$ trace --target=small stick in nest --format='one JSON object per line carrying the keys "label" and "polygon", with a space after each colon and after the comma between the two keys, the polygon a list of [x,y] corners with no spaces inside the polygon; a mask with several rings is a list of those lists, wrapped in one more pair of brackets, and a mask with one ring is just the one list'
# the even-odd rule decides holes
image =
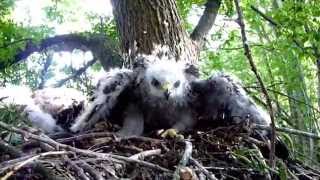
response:
{"label": "small stick in nest", "polygon": [[148,162],[134,159],[130,159],[127,157],[112,154],[93,152],[94,151],[79,149],[68,145],[62,144],[60,143],[55,141],[44,134],[38,135],[33,134],[27,131],[22,130],[18,128],[12,127],[7,124],[3,122],[0,122],[0,127],[1,127],[10,131],[20,134],[25,137],[26,137],[46,143],[52,146],[57,149],[62,149],[75,152],[76,153],[86,156],[88,156],[105,159],[116,162],[120,160],[124,161],[128,163],[136,163],[156,170],[165,172],[170,173],[171,171],[158,165]]}
{"label": "small stick in nest", "polygon": [[144,158],[150,156],[157,155],[161,154],[161,149],[157,149],[153,150],[149,150],[138,153],[133,155],[129,157],[129,159],[144,160]]}
{"label": "small stick in nest", "polygon": [[191,157],[190,158],[190,162],[191,162],[200,169],[200,171],[204,173],[207,177],[208,179],[213,180],[218,180],[215,176],[206,169],[195,159]]}
{"label": "small stick in nest", "polygon": [[192,143],[190,141],[186,140],[184,141],[185,143],[185,150],[183,155],[179,163],[179,164],[176,169],[173,176],[173,179],[176,180],[180,179],[180,176],[179,175],[182,169],[186,166],[189,161],[189,160],[192,155]]}
{"label": "small stick in nest", "polygon": [[48,152],[42,153],[38,155],[36,155],[24,161],[20,162],[18,162],[16,166],[14,166],[12,170],[11,170],[7,173],[5,173],[7,174],[0,179],[2,180],[6,180],[10,177],[16,172],[23,167],[28,164],[35,161],[40,158],[53,155],[58,155],[67,154],[70,152],[64,151],[51,151],[53,152]]}

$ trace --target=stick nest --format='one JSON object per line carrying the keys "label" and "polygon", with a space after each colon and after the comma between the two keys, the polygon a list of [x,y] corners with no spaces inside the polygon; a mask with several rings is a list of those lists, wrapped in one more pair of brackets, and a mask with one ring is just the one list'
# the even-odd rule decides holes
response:
{"label": "stick nest", "polygon": [[[120,137],[111,132],[118,128],[102,123],[92,130],[81,134],[56,134],[49,137],[36,130],[21,128],[16,128],[1,122],[0,127],[4,129],[0,143],[0,174],[1,180],[10,179],[96,179],[118,179],[122,178],[139,179],[181,179],[185,180],[208,179],[294,179],[313,179],[320,178],[320,172],[290,157],[286,159],[277,158],[277,165],[275,170],[268,167],[268,142],[264,142],[249,135],[248,131],[239,126],[220,127],[183,133],[185,138],[181,140],[161,138],[157,133],[151,133],[143,137]],[[21,137],[19,143],[13,145],[8,138],[8,134],[17,137]]]}

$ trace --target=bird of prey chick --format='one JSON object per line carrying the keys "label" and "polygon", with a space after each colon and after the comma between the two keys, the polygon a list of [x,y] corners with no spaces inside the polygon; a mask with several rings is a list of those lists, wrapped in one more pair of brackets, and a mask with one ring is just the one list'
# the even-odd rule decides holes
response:
{"label": "bird of prey chick", "polygon": [[68,122],[66,121],[72,121],[78,112],[74,111],[80,111],[83,105],[86,101],[85,97],[82,93],[75,89],[67,88],[46,88],[38,90],[32,92],[30,88],[22,86],[11,86],[7,87],[0,87],[0,105],[4,105],[13,104],[20,107],[27,118],[31,122],[32,126],[36,127],[40,129],[45,133],[49,134],[57,132],[61,132],[68,128],[67,126]]}
{"label": "bird of prey chick", "polygon": [[163,58],[146,56],[140,56],[137,59],[133,69],[114,69],[110,71],[99,81],[97,89],[94,96],[94,100],[76,120],[71,129],[72,132],[83,131],[89,128],[99,120],[105,119],[118,121],[120,115],[122,123],[122,128],[119,133],[123,135],[140,135],[145,131],[166,128],[173,128],[178,131],[182,131],[193,127],[195,122],[188,102],[188,98],[190,91],[190,82],[196,79],[198,73],[192,65]]}
{"label": "bird of prey chick", "polygon": [[[241,83],[234,77],[221,72],[211,76],[211,77],[205,80],[196,80],[191,83],[192,95],[192,106],[196,111],[198,116],[205,121],[213,124],[236,125],[242,124],[249,125],[255,124],[269,126],[271,122],[270,115],[259,106],[255,104],[253,100],[249,97],[242,87]],[[278,137],[276,137],[275,147],[276,149],[276,156],[286,160],[289,156],[289,151],[285,143]],[[267,130],[261,130],[253,129],[252,136],[260,140],[266,140],[271,138],[271,132]],[[269,152],[264,150],[266,147],[261,147],[263,152]]]}
{"label": "bird of prey chick", "polygon": [[211,76],[211,77],[206,80],[198,80],[191,83],[192,93],[195,97],[194,103],[199,115],[203,117],[204,119],[221,120],[225,121],[225,123],[234,124],[238,124],[249,120],[249,123],[253,123],[263,125],[269,125],[271,121],[269,115],[257,105],[254,102],[247,94],[242,87],[241,83],[234,77],[220,72]]}

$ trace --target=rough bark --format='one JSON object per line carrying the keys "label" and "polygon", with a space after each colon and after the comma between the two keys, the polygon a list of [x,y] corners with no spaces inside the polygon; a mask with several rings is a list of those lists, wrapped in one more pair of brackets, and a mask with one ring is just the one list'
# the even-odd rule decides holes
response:
{"label": "rough bark", "polygon": [[184,60],[193,63],[198,60],[198,52],[196,44],[191,40],[185,31],[182,26],[182,22],[178,14],[175,0],[163,0],[159,1],[151,0],[112,0],[114,14],[120,36],[121,45],[121,49],[126,60],[126,65],[129,66],[132,64],[132,60],[136,55],[141,53],[146,54],[151,54],[157,45],[166,46],[169,48],[171,54],[178,60]]}

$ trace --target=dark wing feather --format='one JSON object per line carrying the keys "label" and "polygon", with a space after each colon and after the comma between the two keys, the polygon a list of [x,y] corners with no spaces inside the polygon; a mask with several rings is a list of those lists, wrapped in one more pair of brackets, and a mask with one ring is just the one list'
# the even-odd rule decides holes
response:
{"label": "dark wing feather", "polygon": [[135,82],[136,77],[135,73],[131,70],[127,69],[114,69],[110,71],[99,81],[97,89],[94,96],[95,96],[94,100],[89,105],[86,109],[75,121],[70,130],[74,132],[83,131],[89,128],[96,123],[99,119],[108,119],[110,116],[112,111],[115,107],[117,105],[119,96],[128,88]]}

